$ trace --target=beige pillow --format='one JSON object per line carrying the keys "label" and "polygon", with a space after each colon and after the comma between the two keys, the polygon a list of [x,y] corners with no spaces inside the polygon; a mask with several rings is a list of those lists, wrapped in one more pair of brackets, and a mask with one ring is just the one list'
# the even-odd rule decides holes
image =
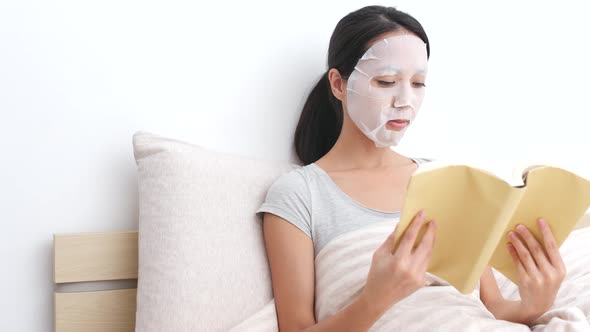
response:
{"label": "beige pillow", "polygon": [[292,164],[257,160],[211,151],[195,145],[140,131],[133,135],[134,153],[138,169],[139,195],[139,271],[137,297],[136,330],[142,332],[183,331],[226,331],[258,311],[272,299],[272,289],[262,233],[260,217],[255,214],[256,209],[260,206],[271,183],[281,174],[298,166]]}

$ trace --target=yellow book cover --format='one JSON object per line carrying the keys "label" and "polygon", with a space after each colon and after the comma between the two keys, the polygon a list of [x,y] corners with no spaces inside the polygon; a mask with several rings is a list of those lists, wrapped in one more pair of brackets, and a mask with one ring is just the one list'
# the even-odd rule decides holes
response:
{"label": "yellow book cover", "polygon": [[[426,209],[426,221],[437,220],[437,230],[435,244],[427,271],[445,280],[464,294],[473,292],[486,266],[490,265],[514,282],[518,281],[515,267],[507,248],[507,233],[520,223],[526,226],[541,244],[543,240],[536,221],[541,216],[547,221],[560,247],[590,205],[590,181],[562,168],[544,165],[535,165],[513,172],[519,177],[506,180],[483,169],[463,164],[447,164],[435,161],[420,167],[410,178],[403,207],[395,237],[394,248],[396,248],[400,237],[419,210]],[[419,243],[424,233],[424,226],[415,242]]]}

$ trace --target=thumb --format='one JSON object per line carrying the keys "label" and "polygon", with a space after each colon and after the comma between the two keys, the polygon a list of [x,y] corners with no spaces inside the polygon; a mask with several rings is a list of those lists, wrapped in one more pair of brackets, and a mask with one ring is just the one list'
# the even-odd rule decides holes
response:
{"label": "thumb", "polygon": [[483,303],[489,303],[499,299],[503,299],[500,290],[498,286],[491,267],[487,266],[482,275],[480,279],[480,298]]}

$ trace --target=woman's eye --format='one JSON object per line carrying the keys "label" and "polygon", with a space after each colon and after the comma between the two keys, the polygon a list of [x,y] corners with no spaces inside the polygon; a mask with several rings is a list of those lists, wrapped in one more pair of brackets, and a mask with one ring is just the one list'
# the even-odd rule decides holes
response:
{"label": "woman's eye", "polygon": [[387,87],[392,85],[395,84],[395,81],[392,82],[388,81],[377,80],[378,85],[383,87]]}
{"label": "woman's eye", "polygon": [[418,87],[426,87],[425,83],[423,82],[414,82],[414,85]]}

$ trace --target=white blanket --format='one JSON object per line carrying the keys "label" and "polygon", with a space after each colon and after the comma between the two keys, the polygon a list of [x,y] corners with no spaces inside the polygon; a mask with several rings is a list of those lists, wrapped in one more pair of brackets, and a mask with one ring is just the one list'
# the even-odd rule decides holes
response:
{"label": "white blanket", "polygon": [[[524,325],[501,320],[496,320],[479,299],[479,285],[471,294],[463,295],[443,280],[427,272],[427,287],[423,287],[393,306],[371,327],[370,331],[543,331],[590,331],[590,226],[572,232],[560,248],[568,273],[560,289],[554,306],[535,321],[532,329]],[[355,300],[365,284],[373,253],[393,230],[394,225],[390,220],[344,234],[330,241],[318,254],[315,260],[316,289],[315,298],[315,316],[318,321],[326,319],[342,309]],[[235,327],[230,331],[278,331],[274,298],[258,312]],[[504,297],[513,300],[519,299],[517,286],[494,269],[494,274]]]}

